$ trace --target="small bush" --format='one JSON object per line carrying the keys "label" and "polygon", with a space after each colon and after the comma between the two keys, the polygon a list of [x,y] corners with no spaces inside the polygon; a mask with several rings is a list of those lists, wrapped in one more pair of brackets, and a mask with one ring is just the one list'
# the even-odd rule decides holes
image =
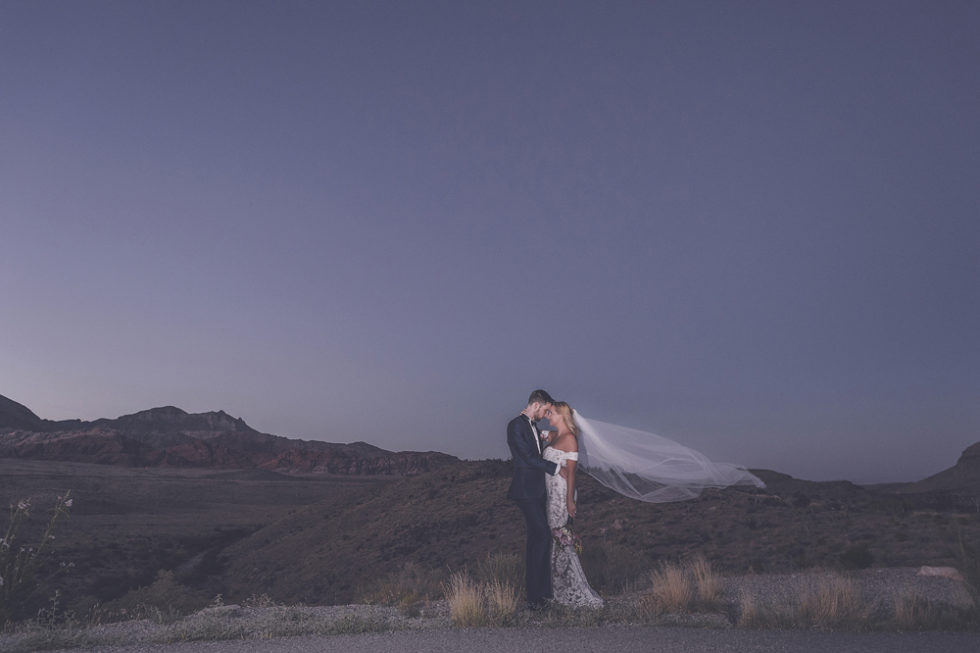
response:
{"label": "small bush", "polygon": [[777,606],[764,605],[754,596],[745,592],[740,595],[736,625],[747,628],[807,628],[861,630],[868,627],[870,608],[863,601],[856,583],[851,579],[838,575],[814,579],[810,585],[802,588],[794,601],[784,601]]}
{"label": "small bush", "polygon": [[739,614],[735,624],[741,628],[755,628],[759,629],[774,628],[783,628],[791,626],[791,620],[787,612],[779,612],[762,606],[753,595],[743,591],[739,599],[738,609]]}
{"label": "small bush", "polygon": [[464,572],[456,572],[451,578],[445,589],[445,595],[450,607],[450,616],[453,624],[459,627],[472,627],[509,625],[515,621],[519,601],[517,589],[509,582],[493,579],[486,583],[480,584]]}
{"label": "small bush", "polygon": [[[10,514],[9,521],[3,535],[0,539],[0,628],[10,621],[23,617],[27,598],[38,585],[37,573],[41,560],[48,555],[56,524],[62,516],[68,516],[73,503],[70,490],[57,498],[46,526],[37,539],[32,539],[30,543],[21,542],[21,530],[26,527],[31,530],[30,522],[33,509],[31,498],[19,500],[10,504]],[[62,562],[62,568],[67,567]]]}
{"label": "small bush", "polygon": [[664,563],[659,569],[650,573],[651,589],[642,602],[645,612],[655,614],[682,612],[688,611],[696,597],[696,591],[690,575],[682,568],[674,564]]}
{"label": "small bush", "polygon": [[897,598],[895,602],[895,610],[894,621],[898,630],[907,631],[932,630],[938,627],[942,619],[941,611],[936,605],[919,595],[912,593]]}
{"label": "small bush", "polygon": [[698,601],[705,607],[713,606],[720,601],[722,586],[721,579],[714,574],[711,564],[703,555],[697,555],[689,564],[689,570],[694,582]]}
{"label": "small bush", "polygon": [[[159,571],[152,585],[132,590],[122,597],[106,605],[109,610],[127,618],[149,618],[159,623],[171,623],[177,620],[180,616],[192,613],[209,605],[207,595],[202,592],[186,587],[179,582],[172,571]],[[209,604],[213,607],[220,601],[220,595]]]}
{"label": "small bush", "polygon": [[831,629],[846,628],[860,628],[866,623],[868,616],[868,608],[863,602],[855,582],[842,576],[834,575],[820,580],[803,591],[798,607],[795,621],[802,627],[814,626]]}
{"label": "small bush", "polygon": [[710,564],[704,556],[698,555],[690,560],[683,566],[666,563],[649,575],[651,588],[640,602],[640,612],[649,615],[657,615],[668,613],[701,612],[717,609],[721,602],[722,583],[719,577],[715,575]]}
{"label": "small bush", "polygon": [[361,593],[361,600],[367,603],[391,606],[398,606],[412,611],[416,605],[441,595],[445,577],[442,571],[423,567],[409,560],[396,572],[392,573],[378,581],[368,591]]}
{"label": "small bush", "polygon": [[483,594],[479,585],[465,573],[457,572],[451,578],[445,590],[445,594],[449,604],[452,623],[458,627],[477,627],[487,625],[489,621]]}
{"label": "small bush", "polygon": [[515,586],[506,581],[501,581],[493,578],[485,587],[485,593],[490,622],[494,625],[504,625],[512,623],[516,615],[518,606],[518,593]]}

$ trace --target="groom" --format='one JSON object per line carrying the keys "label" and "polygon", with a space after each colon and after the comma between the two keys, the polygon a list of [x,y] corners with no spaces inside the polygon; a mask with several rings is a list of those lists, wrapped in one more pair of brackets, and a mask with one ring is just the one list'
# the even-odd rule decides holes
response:
{"label": "groom", "polygon": [[532,391],[526,408],[507,425],[507,439],[514,463],[514,474],[507,496],[517,503],[525,518],[527,532],[526,555],[526,590],[529,607],[536,609],[543,607],[545,600],[552,598],[550,565],[551,533],[547,522],[545,474],[555,475],[558,471],[558,465],[542,458],[542,447],[535,421],[544,417],[546,410],[554,401],[545,390]]}

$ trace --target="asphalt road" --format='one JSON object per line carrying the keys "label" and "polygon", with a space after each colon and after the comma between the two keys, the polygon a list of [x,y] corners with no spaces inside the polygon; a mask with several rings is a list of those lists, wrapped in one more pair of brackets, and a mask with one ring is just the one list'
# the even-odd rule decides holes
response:
{"label": "asphalt road", "polygon": [[212,642],[192,642],[164,645],[113,647],[101,650],[105,653],[329,653],[425,652],[430,653],[496,653],[504,651],[519,651],[523,653],[608,653],[622,651],[637,653],[974,653],[980,652],[980,634],[932,632],[922,633],[845,633],[798,631],[775,631],[625,626],[604,626],[596,628],[439,629],[346,635],[293,637],[270,640],[236,640]]}

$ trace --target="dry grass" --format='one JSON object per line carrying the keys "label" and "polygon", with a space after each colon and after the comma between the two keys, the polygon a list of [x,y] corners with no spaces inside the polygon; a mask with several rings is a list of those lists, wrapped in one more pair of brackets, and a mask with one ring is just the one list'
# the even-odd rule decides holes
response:
{"label": "dry grass", "polygon": [[445,576],[442,570],[425,568],[409,560],[399,570],[374,582],[370,590],[363,592],[359,598],[361,602],[398,607],[402,614],[411,617],[419,616],[423,605],[427,602],[433,600],[442,595]]}
{"label": "dry grass", "polygon": [[649,574],[651,588],[641,599],[639,609],[640,613],[650,616],[668,613],[682,613],[710,611],[718,608],[721,602],[722,584],[720,578],[716,575],[707,559],[699,554],[682,566],[666,562]]}
{"label": "dry grass", "polygon": [[852,579],[839,575],[833,575],[819,580],[805,590],[800,598],[797,615],[800,626],[833,629],[859,629],[867,623],[869,612],[867,604],[863,601],[858,586]]}
{"label": "dry grass", "polygon": [[493,578],[484,583],[480,583],[464,572],[458,572],[453,574],[445,589],[445,595],[449,605],[451,622],[458,627],[504,626],[515,622],[519,601],[518,593],[514,585],[505,579]]}
{"label": "dry grass", "polygon": [[776,627],[778,625],[773,622],[774,613],[762,607],[754,595],[748,592],[743,591],[740,595],[739,600],[739,615],[736,621],[737,626],[743,628],[753,628],[760,629]]}
{"label": "dry grass", "polygon": [[660,568],[650,573],[651,589],[648,596],[654,613],[687,612],[692,606],[696,596],[696,591],[691,578],[682,567],[673,564],[665,563]]}
{"label": "dry grass", "polygon": [[497,626],[511,623],[516,615],[519,601],[517,589],[509,582],[493,579],[484,588],[490,622]]}
{"label": "dry grass", "polygon": [[939,620],[939,611],[936,606],[919,595],[914,593],[908,593],[896,599],[894,621],[897,628],[903,631],[927,630],[935,627]]}
{"label": "dry grass", "polygon": [[456,572],[451,578],[445,590],[446,599],[449,603],[451,622],[458,627],[478,627],[488,625],[489,617],[484,600],[484,593],[479,585],[467,574],[463,572]]}
{"label": "dry grass", "polygon": [[699,554],[689,563],[689,572],[693,579],[698,601],[703,607],[716,605],[721,600],[722,583],[720,578],[714,572],[710,563],[704,556]]}
{"label": "dry grass", "polygon": [[738,626],[748,628],[814,628],[830,630],[863,630],[869,628],[870,607],[863,599],[856,583],[849,578],[836,574],[816,579],[801,590],[795,601],[785,602],[777,606],[765,605],[750,593],[744,593],[740,596]]}
{"label": "dry grass", "polygon": [[900,631],[965,630],[978,630],[980,623],[975,606],[968,607],[951,605],[947,603],[931,601],[913,591],[895,599],[893,627]]}
{"label": "dry grass", "polygon": [[523,559],[518,554],[500,553],[489,553],[481,566],[479,577],[488,582],[496,580],[514,587],[522,587],[524,580],[524,566]]}

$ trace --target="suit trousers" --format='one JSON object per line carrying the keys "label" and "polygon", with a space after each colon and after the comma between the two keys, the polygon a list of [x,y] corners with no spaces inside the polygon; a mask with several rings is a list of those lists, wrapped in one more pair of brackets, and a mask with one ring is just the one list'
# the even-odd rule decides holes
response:
{"label": "suit trousers", "polygon": [[528,604],[539,605],[546,599],[552,598],[551,577],[551,532],[547,522],[545,497],[515,500],[525,517],[527,533],[526,554],[526,590]]}

